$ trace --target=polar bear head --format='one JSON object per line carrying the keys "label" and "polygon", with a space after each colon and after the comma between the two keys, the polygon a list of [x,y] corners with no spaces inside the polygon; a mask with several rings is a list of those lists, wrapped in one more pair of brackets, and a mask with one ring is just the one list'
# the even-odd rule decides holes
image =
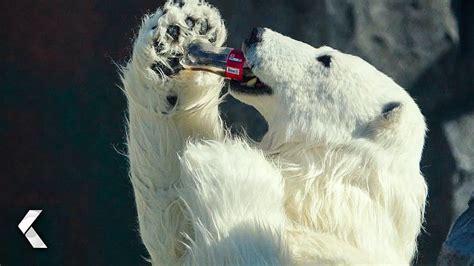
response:
{"label": "polar bear head", "polygon": [[249,64],[261,83],[267,85],[251,88],[244,86],[231,86],[231,94],[241,101],[253,106],[264,116],[270,127],[267,135],[271,134],[279,142],[298,141],[343,144],[361,139],[369,139],[384,147],[395,146],[410,153],[411,157],[418,165],[424,141],[425,129],[424,119],[418,107],[408,93],[391,79],[362,59],[328,47],[315,48],[307,44],[295,40],[266,28],[255,28],[243,45],[243,50]]}

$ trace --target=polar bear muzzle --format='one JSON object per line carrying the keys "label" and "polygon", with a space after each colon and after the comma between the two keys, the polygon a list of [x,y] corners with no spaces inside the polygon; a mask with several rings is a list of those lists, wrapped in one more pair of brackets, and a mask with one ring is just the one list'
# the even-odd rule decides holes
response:
{"label": "polar bear muzzle", "polygon": [[[230,81],[230,89],[235,92],[253,95],[271,95],[273,92],[271,88],[260,80],[253,72],[251,75],[246,75],[251,78],[249,78],[240,82],[234,80]],[[266,29],[259,27],[255,27],[252,31],[249,37],[243,42],[242,49],[244,51],[252,47],[254,47],[263,40],[263,34]],[[250,72],[253,66],[250,65]]]}
{"label": "polar bear muzzle", "polygon": [[232,91],[240,93],[248,94],[253,95],[269,95],[273,94],[273,92],[271,88],[259,80],[258,77],[256,77],[246,82],[240,82],[235,80],[231,80],[229,83],[229,87]]}

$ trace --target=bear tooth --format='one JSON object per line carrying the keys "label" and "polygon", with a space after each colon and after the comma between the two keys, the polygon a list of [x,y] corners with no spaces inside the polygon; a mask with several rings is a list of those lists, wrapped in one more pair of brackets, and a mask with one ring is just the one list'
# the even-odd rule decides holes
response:
{"label": "bear tooth", "polygon": [[257,78],[256,77],[252,79],[247,82],[246,85],[250,87],[254,87],[257,81]]}

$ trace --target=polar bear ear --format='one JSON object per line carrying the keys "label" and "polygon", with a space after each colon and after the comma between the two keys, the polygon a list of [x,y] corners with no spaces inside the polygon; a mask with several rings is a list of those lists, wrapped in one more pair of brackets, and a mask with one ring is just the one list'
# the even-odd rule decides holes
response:
{"label": "polar bear ear", "polygon": [[390,119],[396,112],[398,110],[401,108],[401,103],[399,102],[390,102],[386,104],[385,104],[382,109],[382,114],[381,112],[382,117],[386,119]]}
{"label": "polar bear ear", "polygon": [[403,111],[404,107],[402,103],[398,102],[389,102],[385,104],[384,104],[381,111],[380,115],[379,115],[370,123],[377,127],[376,131],[377,130],[381,130],[395,127],[400,121]]}
{"label": "polar bear ear", "polygon": [[396,135],[399,127],[403,120],[404,106],[401,102],[388,102],[382,106],[380,114],[376,116],[373,120],[369,121],[364,131],[364,135],[369,138],[376,141],[383,139],[395,137],[392,135]]}

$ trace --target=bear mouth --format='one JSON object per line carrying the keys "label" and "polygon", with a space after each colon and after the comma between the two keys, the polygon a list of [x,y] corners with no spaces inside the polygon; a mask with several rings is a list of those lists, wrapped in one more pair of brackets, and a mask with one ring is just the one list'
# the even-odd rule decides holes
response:
{"label": "bear mouth", "polygon": [[230,81],[229,86],[230,90],[240,93],[254,95],[271,95],[273,92],[271,88],[260,80],[258,77],[254,76],[253,77],[243,78],[245,79],[241,81],[233,80]]}

